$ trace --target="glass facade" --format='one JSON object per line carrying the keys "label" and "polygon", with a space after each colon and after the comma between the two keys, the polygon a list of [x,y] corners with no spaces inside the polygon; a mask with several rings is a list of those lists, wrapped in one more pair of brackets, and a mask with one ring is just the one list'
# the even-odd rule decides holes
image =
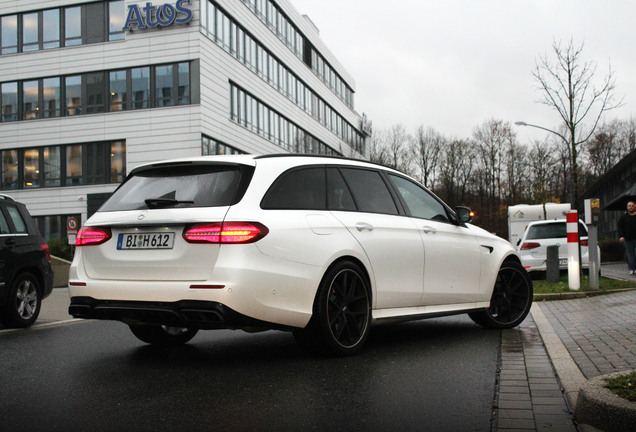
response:
{"label": "glass facade", "polygon": [[0,150],[0,159],[2,163],[0,167],[1,189],[7,190],[102,184],[119,183],[125,178],[126,156],[126,144],[124,140],[112,141],[17,149]]}
{"label": "glass facade", "polygon": [[215,155],[227,155],[244,154],[244,152],[226,144],[204,135],[202,135],[201,146],[202,144],[202,156]]}
{"label": "glass facade", "polygon": [[296,56],[305,62],[332,91],[352,109],[354,108],[353,91],[337,73],[333,68],[308,41],[286,15],[273,0],[242,0],[271,31],[278,36]]}
{"label": "glass facade", "polygon": [[[153,108],[167,106],[191,104],[191,87],[190,64],[186,62],[165,65],[149,66],[121,70],[89,72],[83,74],[4,83],[0,85],[2,108],[1,122],[5,122],[62,116],[69,116],[135,109]],[[156,92],[152,93],[151,88],[156,88]]]}
{"label": "glass facade", "polygon": [[282,115],[235,84],[231,83],[230,89],[231,95],[231,120],[290,152],[332,155],[340,155],[340,153],[328,146]]}
{"label": "glass facade", "polygon": [[123,28],[125,20],[125,0],[113,0],[20,13],[0,17],[0,55],[11,54],[56,48],[105,42],[124,39],[125,35]]}
{"label": "glass facade", "polygon": [[322,98],[300,79],[276,57],[223,10],[213,2],[201,2],[203,8],[201,25],[204,33],[218,45],[275,88],[282,94],[347,143],[360,153],[364,154],[364,139],[361,133],[352,125],[348,122]]}

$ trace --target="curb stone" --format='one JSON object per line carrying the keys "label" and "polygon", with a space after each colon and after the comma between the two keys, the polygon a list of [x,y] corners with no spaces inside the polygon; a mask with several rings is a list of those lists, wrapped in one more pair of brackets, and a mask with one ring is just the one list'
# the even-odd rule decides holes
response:
{"label": "curb stone", "polygon": [[606,432],[622,432],[633,430],[636,426],[636,402],[632,402],[618,396],[605,387],[605,380],[630,373],[630,371],[624,371],[607,375],[597,376],[589,381],[580,389],[575,411],[575,420],[582,424],[590,425]]}

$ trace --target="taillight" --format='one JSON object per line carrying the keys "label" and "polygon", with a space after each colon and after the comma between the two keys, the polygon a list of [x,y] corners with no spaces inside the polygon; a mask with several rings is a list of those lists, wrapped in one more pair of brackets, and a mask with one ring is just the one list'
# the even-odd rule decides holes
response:
{"label": "taillight", "polygon": [[541,247],[540,246],[540,244],[535,242],[524,242],[521,247],[520,250],[529,250],[533,249]]}
{"label": "taillight", "polygon": [[91,227],[82,227],[79,231],[76,238],[75,246],[83,246],[98,245],[103,243],[107,241],[111,238],[111,232],[109,228]]}
{"label": "taillight", "polygon": [[48,244],[44,243],[42,244],[40,244],[40,246],[44,252],[47,259],[50,264],[51,261],[51,257],[49,248]]}
{"label": "taillight", "polygon": [[216,244],[220,243],[231,244],[243,244],[256,242],[268,234],[269,230],[262,224],[255,222],[228,222],[222,223],[218,222],[216,223],[192,225],[184,229],[183,237],[187,242],[194,243],[211,243]]}
{"label": "taillight", "polygon": [[580,241],[580,245],[582,246],[586,246],[587,248],[588,244],[588,239],[581,239]]}

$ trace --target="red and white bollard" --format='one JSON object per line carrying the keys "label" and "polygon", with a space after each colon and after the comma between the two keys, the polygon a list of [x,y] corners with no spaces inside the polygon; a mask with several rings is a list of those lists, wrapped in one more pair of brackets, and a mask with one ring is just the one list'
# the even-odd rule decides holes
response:
{"label": "red and white bollard", "polygon": [[580,276],[579,253],[578,217],[578,211],[573,210],[566,213],[567,238],[568,252],[568,272],[569,288],[572,290],[580,290]]}

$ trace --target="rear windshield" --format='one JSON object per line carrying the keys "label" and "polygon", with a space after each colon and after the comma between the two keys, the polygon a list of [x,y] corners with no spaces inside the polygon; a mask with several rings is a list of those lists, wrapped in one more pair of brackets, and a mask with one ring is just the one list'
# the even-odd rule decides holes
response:
{"label": "rear windshield", "polygon": [[227,206],[234,204],[240,199],[244,190],[241,186],[242,170],[239,166],[213,165],[189,165],[185,166],[172,166],[160,167],[142,171],[128,178],[103,205],[99,211],[114,211],[165,208],[181,208]]}
{"label": "rear windshield", "polygon": [[[567,230],[565,222],[556,222],[558,223],[540,224],[531,226],[526,237],[529,240],[535,239],[567,238]],[[588,233],[586,227],[579,222],[579,237],[587,237]]]}

